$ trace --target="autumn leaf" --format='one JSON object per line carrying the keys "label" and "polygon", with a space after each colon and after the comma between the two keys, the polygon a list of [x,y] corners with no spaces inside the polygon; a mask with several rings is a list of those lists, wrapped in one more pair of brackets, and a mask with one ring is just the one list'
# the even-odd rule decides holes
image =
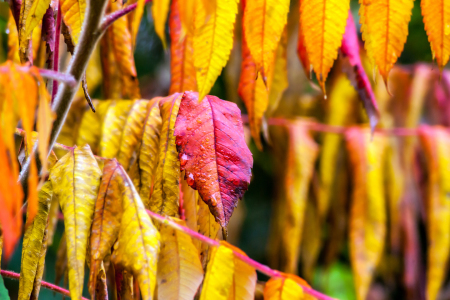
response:
{"label": "autumn leaf", "polygon": [[175,126],[176,143],[182,171],[185,170],[185,177],[189,185],[198,191],[203,200],[209,205],[211,211],[222,227],[226,228],[237,201],[242,198],[249,184],[253,162],[252,155],[244,141],[242,122],[239,109],[234,103],[224,101],[214,96],[208,96],[199,102],[197,93],[191,92],[184,92]]}
{"label": "autumn leaf", "polygon": [[288,42],[287,27],[283,33],[275,53],[275,57],[273,69],[269,74],[268,87],[269,85],[269,101],[266,113],[269,116],[273,114],[276,110],[282,98],[283,94],[289,85],[288,79],[287,62],[287,47]]}
{"label": "autumn leaf", "polygon": [[[155,30],[157,34],[160,38],[162,42],[164,49],[166,49],[167,45],[166,46],[165,29],[166,21],[169,10],[170,2],[170,0],[153,0],[152,3],[152,13],[154,22]],[[145,1],[140,1],[143,2]]]}
{"label": "autumn leaf", "polygon": [[[40,278],[38,278],[39,272],[38,266],[41,258],[41,250],[43,246],[46,251],[46,245],[44,245],[44,234],[45,236],[47,222],[51,199],[53,194],[51,181],[47,181],[42,187],[38,195],[39,199],[38,214],[27,228],[25,232],[22,250],[21,271],[21,275],[19,281],[19,294],[18,299],[28,300],[30,297],[34,288],[35,288],[39,291],[40,286],[34,287],[34,283],[36,279],[40,280],[42,273],[40,274]],[[43,264],[40,265],[43,269]]]}
{"label": "autumn leaf", "polygon": [[159,100],[159,109],[162,120],[158,156],[158,164],[156,169],[154,185],[149,205],[150,210],[161,215],[174,216],[178,216],[179,200],[179,190],[180,162],[177,156],[174,133],[176,124],[177,115],[179,110],[182,94],[177,93]]}
{"label": "autumn leaf", "polygon": [[95,202],[100,183],[101,171],[88,145],[81,148],[76,148],[61,158],[52,170],[50,177],[53,186],[54,196],[58,198],[64,216],[65,230],[68,244],[67,251],[69,274],[69,285],[72,298],[79,299],[82,293],[84,276],[84,268],[86,252],[94,210]]}
{"label": "autumn leaf", "polygon": [[194,58],[194,63],[196,70],[196,75],[199,94],[199,100],[208,94],[217,78],[220,74],[222,69],[227,63],[233,45],[234,25],[236,15],[238,11],[238,0],[217,0],[210,15],[204,5],[196,5],[195,18],[195,31],[193,40]]}
{"label": "autumn leaf", "polygon": [[84,21],[86,10],[86,0],[60,0],[60,7],[63,19],[65,23],[69,29],[70,35],[74,45],[76,46],[78,43]]}
{"label": "autumn leaf", "polygon": [[301,300],[305,299],[304,294],[302,287],[293,280],[289,278],[280,277],[278,278],[271,278],[266,284],[264,290],[264,300]]}
{"label": "autumn leaf", "polygon": [[275,51],[282,35],[284,29],[287,22],[287,17],[289,10],[290,0],[267,0],[263,1],[253,0],[247,0],[245,5],[243,21],[244,35],[250,53],[256,65],[256,72],[261,72],[265,83],[266,82],[269,71],[273,66]]}
{"label": "autumn leaf", "polygon": [[438,126],[434,127],[422,126],[419,130],[419,138],[425,153],[426,161],[426,168],[428,175],[428,180],[426,190],[426,211],[427,215],[426,222],[427,236],[428,246],[427,250],[426,299],[437,299],[439,291],[445,280],[446,272],[442,266],[447,263],[449,258],[450,236],[450,200],[449,202],[450,179],[448,173],[450,162],[448,155],[450,148],[450,136],[446,128]]}
{"label": "autumn leaf", "polygon": [[198,0],[185,0],[177,2],[179,3],[180,20],[182,25],[183,30],[185,33],[189,33],[189,35],[192,35],[194,28],[194,19],[195,7],[198,2]]}
{"label": "autumn leaf", "polygon": [[376,65],[386,84],[388,79],[389,72],[401,54],[408,34],[408,24],[411,17],[414,0],[401,0],[397,1],[381,0],[372,1],[364,0],[360,0],[360,19],[362,35],[368,55],[374,65]]}
{"label": "autumn leaf", "polygon": [[298,33],[297,54],[300,60],[307,79],[311,80],[312,78],[312,74],[313,68],[312,70],[312,65],[309,59],[307,50],[306,49],[304,33],[303,34],[304,29],[302,27],[300,22],[300,25],[298,31]]}
{"label": "autumn leaf", "polygon": [[115,264],[119,265],[132,274],[139,284],[141,295],[143,300],[148,300],[152,298],[156,282],[157,258],[160,245],[160,235],[150,219],[141,200],[130,179],[123,168],[120,165],[117,171],[120,173],[122,191],[123,189],[122,202],[123,212],[117,241],[114,245],[114,249],[110,260]]}
{"label": "autumn leaf", "polygon": [[304,37],[305,47],[307,51],[309,61],[313,68],[322,89],[325,94],[325,83],[329,72],[338,54],[338,50],[341,44],[345,29],[348,13],[350,0],[301,0],[300,5],[300,24]]}
{"label": "autumn leaf", "polygon": [[141,24],[143,13],[144,15],[145,1],[146,0],[135,0],[133,1],[129,1],[130,4],[134,2],[137,2],[137,6],[135,10],[131,15],[132,19],[130,30],[132,40],[132,44],[133,48],[133,50],[135,46],[140,24]]}
{"label": "autumn leaf", "polygon": [[[161,238],[161,246],[158,261],[157,275],[158,287],[158,299],[193,299],[203,279],[203,269],[199,258],[197,249],[194,245],[190,236],[178,230],[173,229],[167,225],[163,225],[160,230]],[[185,227],[185,221],[174,219],[172,220]]]}
{"label": "autumn leaf", "polygon": [[349,224],[350,236],[350,256],[352,268],[355,275],[354,280],[356,289],[357,299],[362,300],[366,298],[375,270],[381,258],[383,250],[386,233],[386,219],[383,169],[383,165],[386,142],[383,135],[374,135],[373,141],[370,141],[371,137],[368,131],[357,127],[353,127],[346,132],[347,149],[349,153],[353,176],[353,190]]}
{"label": "autumn leaf", "polygon": [[170,35],[171,43],[170,47],[171,55],[171,84],[169,94],[177,92],[192,91],[197,91],[196,72],[194,65],[193,46],[193,39],[191,35],[186,35],[183,31],[183,26],[181,20],[181,8],[184,4],[185,0],[172,0],[171,11],[169,22]]}
{"label": "autumn leaf", "polygon": [[361,59],[359,55],[360,51],[359,42],[351,11],[349,11],[349,16],[348,16],[346,29],[342,43],[341,50],[343,57],[346,58],[346,65],[342,69],[346,73],[352,84],[357,91],[367,114],[372,131],[374,131],[379,119],[379,111],[378,106],[371,84],[365,71],[362,65]]}
{"label": "autumn leaf", "polygon": [[[197,218],[198,226],[198,232],[201,234],[214,240],[218,238],[218,234],[220,229],[220,225],[216,221],[214,216],[211,212],[207,204],[199,196],[197,197],[198,209],[198,214]],[[210,259],[212,250],[213,247],[205,243],[198,242],[197,246],[199,249],[200,258],[202,263],[203,268],[205,269]]]}
{"label": "autumn leaf", "polygon": [[[198,231],[198,215],[199,209],[198,202],[200,198],[198,192],[189,187],[186,180],[184,178],[184,173],[180,173],[180,201],[184,210],[186,226],[190,229],[194,231]],[[197,240],[193,240],[194,245],[198,248],[201,243]]]}

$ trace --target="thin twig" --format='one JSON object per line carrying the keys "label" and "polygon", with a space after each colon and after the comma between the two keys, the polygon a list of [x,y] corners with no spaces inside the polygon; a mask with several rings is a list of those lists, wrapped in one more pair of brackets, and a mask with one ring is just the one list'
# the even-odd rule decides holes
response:
{"label": "thin twig", "polygon": [[60,82],[65,84],[71,87],[76,87],[77,84],[75,78],[69,74],[61,73],[57,71],[45,69],[39,69],[39,72],[42,77],[55,80],[54,84],[56,84],[56,89],[58,86],[57,82]]}
{"label": "thin twig", "polygon": [[89,94],[86,77],[86,73],[84,73],[82,79],[82,87],[84,94],[89,106],[94,113],[96,112],[95,108],[92,102],[92,100]]}
{"label": "thin twig", "polygon": [[[129,13],[135,9],[137,8],[138,2],[131,4],[120,10],[118,10],[105,16],[102,21],[101,28],[103,32],[115,21],[121,17]],[[152,0],[145,0],[145,4],[152,2]]]}
{"label": "thin twig", "polygon": [[[41,281],[41,287],[54,291],[64,295],[70,297],[70,291],[56,285],[43,281]],[[12,271],[2,270],[0,270],[0,274],[4,277],[12,279],[19,280],[21,275]],[[81,300],[90,300],[82,296]]]}

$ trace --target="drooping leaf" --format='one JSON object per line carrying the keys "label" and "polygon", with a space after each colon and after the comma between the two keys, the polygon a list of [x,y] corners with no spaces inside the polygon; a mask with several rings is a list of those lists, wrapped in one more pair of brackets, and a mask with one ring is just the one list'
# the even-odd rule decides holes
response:
{"label": "drooping leaf", "polygon": [[66,26],[68,27],[72,41],[75,46],[78,44],[82,28],[83,23],[85,18],[86,8],[86,0],[60,0],[60,7],[62,15],[63,20]]}
{"label": "drooping leaf", "polygon": [[[302,237],[300,255],[301,253],[301,259],[302,273],[305,279],[309,280],[313,280],[313,277],[318,258],[320,253],[323,241],[322,238],[322,222],[323,222],[320,218],[317,208],[314,202],[310,198],[306,205],[304,216],[303,229],[303,233]],[[333,228],[333,236],[338,233],[336,229],[337,228]]]}
{"label": "drooping leaf", "polygon": [[301,300],[305,299],[303,290],[301,286],[292,279],[290,278],[278,277],[280,278],[271,278],[266,284],[264,290],[264,300]]}
{"label": "drooping leaf", "polygon": [[27,43],[30,38],[33,31],[39,24],[50,5],[51,0],[22,0],[22,6],[20,20],[20,47],[26,47]]}
{"label": "drooping leaf", "polygon": [[[19,294],[18,299],[29,300],[34,287],[34,283],[36,278],[40,280],[37,276],[39,262],[41,258],[41,250],[43,246],[46,248],[47,245],[43,245],[51,199],[53,194],[51,181],[47,181],[42,187],[39,193],[39,202],[38,213],[32,222],[27,228],[25,232],[22,250],[21,274],[19,281]],[[35,288],[40,289],[40,283],[38,287]]]}
{"label": "drooping leaf", "polygon": [[267,0],[263,1],[253,0],[247,0],[244,11],[243,23],[245,39],[250,53],[256,65],[256,72],[261,72],[265,83],[267,81],[266,77],[273,66],[275,51],[282,35],[284,29],[287,22],[287,17],[289,10],[290,0]]}
{"label": "drooping leaf", "polygon": [[176,120],[180,105],[182,94],[177,93],[159,100],[159,108],[162,121],[162,125],[161,129],[158,156],[158,164],[156,170],[154,183],[149,206],[151,210],[161,215],[174,216],[178,215],[180,164],[177,155],[174,132],[176,124]]}
{"label": "drooping leaf", "polygon": [[436,59],[438,66],[442,70],[449,60],[450,52],[450,37],[448,23],[450,19],[450,3],[446,0],[425,0],[421,2],[421,9],[423,17],[423,20],[430,44],[433,56],[433,59]]}
{"label": "drooping leaf", "polygon": [[186,35],[183,31],[183,27],[181,21],[181,7],[184,0],[172,0],[171,11],[169,24],[171,43],[171,84],[169,94],[177,92],[191,91],[197,91],[196,72],[194,65],[193,46],[193,40],[191,35]]}
{"label": "drooping leaf", "polygon": [[360,0],[360,22],[362,25],[361,29],[366,51],[374,66],[376,65],[386,84],[388,79],[389,72],[401,54],[408,34],[408,24],[411,17],[414,0],[401,0],[397,1],[381,0],[372,1],[366,0]]}
{"label": "drooping leaf", "polygon": [[157,258],[160,245],[160,235],[150,219],[141,200],[130,179],[122,167],[120,165],[117,171],[120,175],[122,190],[123,188],[122,202],[123,212],[117,241],[114,246],[114,250],[110,260],[115,264],[119,265],[132,274],[139,284],[141,295],[143,300],[148,300],[152,299],[153,294],[156,282]]}
{"label": "drooping leaf", "polygon": [[145,4],[145,0],[135,0],[133,1],[129,1],[130,4],[137,2],[137,6],[134,12],[130,15],[132,18],[131,27],[130,25],[130,30],[132,41],[133,48],[134,48],[136,44],[136,40],[138,33],[139,27],[141,23],[143,14],[144,12]]}
{"label": "drooping leaf", "polygon": [[198,2],[197,0],[185,0],[177,2],[179,3],[180,18],[183,30],[185,33],[189,33],[191,36],[194,30],[194,21],[195,7]]}
{"label": "drooping leaf", "polygon": [[197,4],[195,14],[195,31],[193,40],[194,58],[194,63],[196,70],[196,76],[199,94],[199,99],[203,99],[209,92],[224,66],[227,62],[233,45],[233,33],[235,20],[238,9],[238,0],[215,0],[214,7],[209,15],[208,10],[204,5]]}
{"label": "drooping leaf", "polygon": [[302,27],[300,22],[300,25],[298,31],[298,39],[297,50],[297,54],[300,60],[307,79],[311,80],[312,78],[312,65],[309,59],[307,49],[306,49],[304,33],[303,34],[304,29]]}
{"label": "drooping leaf", "polygon": [[[218,233],[220,229],[220,226],[218,222],[216,222],[214,215],[210,211],[208,206],[198,195],[197,199],[198,207],[198,232],[201,234],[214,240],[218,237]],[[212,246],[205,243],[199,242],[196,244],[199,250],[200,257],[202,264],[203,268],[205,269],[210,258],[211,254]]]}
{"label": "drooping leaf", "polygon": [[[184,178],[184,173],[181,173],[180,180],[180,204],[182,200],[185,217],[186,226],[192,230],[197,231],[199,230],[198,225],[198,216],[199,208],[198,204],[199,198],[198,192],[189,187],[186,180]],[[192,240],[195,246],[199,247],[201,241],[196,240]]]}
{"label": "drooping leaf", "polygon": [[122,214],[122,202],[123,186],[120,178],[122,174],[119,171],[119,165],[116,159],[106,161],[103,171],[102,179],[96,202],[90,237],[90,250],[91,254],[89,288],[92,298],[95,298],[98,274],[102,262],[107,254],[111,249],[118,236]]}
{"label": "drooping leaf", "polygon": [[170,0],[156,0],[152,1],[152,13],[154,22],[155,30],[162,42],[164,49],[166,49],[165,27],[168,13],[169,12]]}
{"label": "drooping leaf", "polygon": [[328,76],[329,71],[338,55],[338,50],[341,45],[342,40],[345,30],[350,1],[348,0],[301,0],[300,5],[300,24],[304,38],[305,47],[307,51],[309,61],[313,68],[322,89],[325,94],[325,82]]}
{"label": "drooping leaf", "polygon": [[230,292],[232,287],[234,270],[235,267],[233,251],[227,247],[222,245],[213,249],[210,262],[209,261],[206,273],[200,298],[200,300],[212,299],[223,300],[228,300]]}
{"label": "drooping leaf", "polygon": [[357,299],[362,300],[366,298],[374,273],[376,267],[381,259],[386,233],[386,219],[383,170],[383,165],[386,142],[383,135],[374,135],[372,142],[371,140],[370,133],[366,130],[354,127],[346,131],[347,149],[349,153],[350,161],[352,166],[353,190],[349,224],[350,236],[350,258],[353,271],[355,275],[354,280],[356,289]]}
{"label": "drooping leaf", "polygon": [[287,26],[283,33],[275,53],[274,65],[271,72],[269,72],[269,101],[266,113],[269,116],[273,114],[278,107],[279,104],[284,92],[288,88],[289,82],[288,83],[287,58],[287,43],[288,45]]}
{"label": "drooping leaf", "polygon": [[[162,225],[160,230],[161,238],[161,247],[158,262],[157,274],[158,290],[158,299],[193,299],[203,279],[203,269],[199,259],[198,252],[192,241],[191,237],[181,231],[173,229],[167,225]],[[185,226],[185,222],[181,220],[173,219],[178,224]]]}
{"label": "drooping leaf", "polygon": [[159,157],[160,137],[162,122],[160,114],[159,102],[161,98],[155,98],[148,102],[147,113],[145,123],[143,130],[143,135],[138,159],[140,179],[141,184],[139,193],[144,205],[148,209],[150,209],[150,201],[153,192],[155,181],[156,169],[158,165]]}
{"label": "drooping leaf", "polygon": [[208,96],[199,102],[198,93],[190,92],[184,92],[175,126],[176,143],[179,154],[181,169],[185,171],[185,177],[189,185],[198,191],[203,200],[209,205],[210,209],[222,227],[226,227],[238,200],[242,198],[249,184],[253,162],[252,155],[247,146],[244,139],[242,123],[239,110],[235,104],[221,100],[213,96]]}
{"label": "drooping leaf", "polygon": [[297,269],[302,232],[304,221],[304,216],[308,199],[308,192],[313,173],[315,163],[318,153],[318,147],[305,126],[303,124],[295,125],[289,127],[289,145],[288,147],[285,179],[286,201],[285,215],[283,219],[285,220],[283,228],[281,242],[282,256],[286,259],[282,268],[284,272],[293,273],[297,273]]}
{"label": "drooping leaf", "polygon": [[45,263],[45,259],[47,251],[48,243],[48,233],[47,228],[46,226],[44,233],[44,235],[41,247],[39,254],[39,256],[36,273],[33,284],[33,289],[31,295],[30,300],[38,300],[44,271]]}
{"label": "drooping leaf", "polygon": [[88,145],[81,148],[76,148],[61,158],[52,170],[50,177],[54,192],[54,197],[58,197],[64,217],[65,229],[68,244],[67,251],[69,274],[69,285],[72,299],[79,299],[82,293],[84,277],[84,268],[86,252],[94,210],[95,202],[100,183],[101,171]]}
{"label": "drooping leaf", "polygon": [[448,155],[450,148],[450,135],[444,127],[433,127],[421,126],[419,132],[419,137],[425,153],[427,166],[428,180],[426,190],[426,209],[427,217],[426,221],[428,248],[427,252],[426,299],[437,299],[439,291],[445,280],[445,266],[449,259],[450,237],[450,203],[449,199],[450,181],[449,171],[450,161]]}
{"label": "drooping leaf", "polygon": [[346,29],[342,43],[341,50],[342,54],[346,60],[346,64],[343,70],[346,73],[352,84],[357,91],[367,114],[372,131],[375,129],[379,119],[379,110],[371,84],[364,69],[359,55],[360,51],[359,42],[351,11],[349,11],[349,16],[348,16]]}
{"label": "drooping leaf", "polygon": [[[239,81],[238,93],[245,105],[248,113],[251,134],[259,150],[263,148],[261,141],[260,135],[262,123],[262,119],[269,103],[269,93],[262,76],[258,76],[259,69],[250,52],[247,40],[245,35],[243,35],[242,46],[242,56],[241,73]],[[244,21],[243,28],[244,33],[246,24]],[[269,67],[272,68],[272,62]],[[250,25],[254,26],[257,24],[252,24]],[[271,60],[274,60],[272,56]]]}

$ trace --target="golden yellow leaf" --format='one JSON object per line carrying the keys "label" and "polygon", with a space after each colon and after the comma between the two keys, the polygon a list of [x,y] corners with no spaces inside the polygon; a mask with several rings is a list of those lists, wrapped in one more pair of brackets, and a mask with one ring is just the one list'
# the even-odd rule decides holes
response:
{"label": "golden yellow leaf", "polygon": [[450,172],[449,174],[450,161],[448,154],[450,150],[450,135],[446,128],[437,126],[435,127],[428,127],[422,126],[419,132],[419,138],[424,149],[427,165],[428,180],[426,190],[426,211],[427,215],[426,222],[428,248],[427,253],[427,275],[426,299],[437,299],[439,291],[445,280],[446,276],[446,271],[445,266],[449,258],[450,238]]}
{"label": "golden yellow leaf", "polygon": [[142,140],[138,159],[140,179],[141,184],[139,193],[146,209],[150,209],[150,201],[153,192],[155,181],[156,169],[158,165],[159,157],[160,137],[162,122],[160,114],[159,102],[162,98],[157,97],[148,102],[146,119],[144,124]]}
{"label": "golden yellow leaf", "polygon": [[[220,227],[219,223],[216,222],[215,218],[210,211],[208,206],[197,194],[198,212],[198,232],[201,234],[214,240],[217,238]],[[213,247],[205,243],[198,242],[196,245],[199,250],[203,268],[205,268],[210,258],[211,254],[211,248]]]}
{"label": "golden yellow leaf", "polygon": [[238,9],[238,0],[218,0],[211,14],[209,16],[205,6],[197,4],[195,14],[195,27],[193,44],[194,54],[194,64],[196,68],[197,85],[199,93],[199,102],[207,95],[214,84],[222,69],[227,63],[233,45],[234,27],[235,20]]}
{"label": "golden yellow leaf", "polygon": [[184,0],[182,1],[178,1],[179,5],[180,15],[180,19],[182,24],[183,30],[186,33],[192,34],[194,29],[194,21],[195,17],[194,16],[196,3],[199,1],[195,0]]}
{"label": "golden yellow leaf", "polygon": [[10,9],[7,26],[8,40],[7,46],[8,51],[7,55],[7,59],[14,62],[15,63],[20,63],[19,52],[19,37],[17,28],[16,23],[12,14],[11,10]]}
{"label": "golden yellow leaf", "polygon": [[350,258],[354,276],[354,280],[356,289],[357,299],[362,300],[366,298],[375,270],[381,258],[383,250],[386,233],[386,219],[383,168],[386,141],[385,136],[377,134],[373,136],[372,142],[369,129],[362,129],[357,127],[353,127],[347,131],[346,136],[347,147],[352,167],[353,189],[349,224],[350,236]]}
{"label": "golden yellow leaf", "polygon": [[78,44],[81,31],[85,16],[86,10],[86,0],[60,0],[60,7],[62,15],[63,20],[66,25],[69,29],[70,34],[72,41],[75,46]]}
{"label": "golden yellow leaf", "polygon": [[[203,269],[199,258],[197,249],[194,245],[190,236],[183,232],[175,229],[167,225],[162,225],[160,230],[161,238],[161,246],[158,261],[157,275],[158,289],[158,299],[193,299],[203,279]],[[184,221],[177,219],[172,220],[181,226],[187,226]]]}
{"label": "golden yellow leaf", "polygon": [[22,45],[27,45],[25,44],[30,37],[34,29],[38,26],[42,19],[46,11],[49,7],[51,0],[26,0],[21,3],[26,7],[22,8],[20,21],[21,25],[21,32],[20,37]]}
{"label": "golden yellow leaf", "polygon": [[287,58],[287,45],[288,41],[287,32],[287,26],[281,38],[275,53],[274,65],[271,72],[269,72],[269,77],[268,81],[269,89],[269,101],[266,113],[266,115],[272,115],[276,110],[284,92],[288,88],[289,82],[288,83]]}
{"label": "golden yellow leaf", "polygon": [[266,0],[262,1],[256,0],[247,0],[245,5],[243,23],[245,39],[252,57],[256,65],[256,71],[261,72],[265,83],[269,70],[273,66],[275,51],[276,50],[284,29],[287,22],[287,17],[289,10],[290,0]]}
{"label": "golden yellow leaf", "polygon": [[213,249],[210,262],[209,261],[206,273],[200,298],[200,300],[214,299],[217,300],[228,300],[233,281],[234,267],[235,269],[234,256],[233,251],[227,247],[222,245]]}
{"label": "golden yellow leaf", "polygon": [[174,216],[178,216],[179,202],[179,190],[180,164],[175,143],[174,129],[175,123],[179,108],[182,94],[177,93],[159,100],[159,107],[162,120],[162,127],[160,137],[158,160],[158,165],[156,169],[154,188],[151,196],[149,209],[161,215]]}
{"label": "golden yellow leaf", "polygon": [[152,299],[153,294],[156,282],[157,258],[160,245],[160,235],[150,219],[141,200],[130,179],[122,167],[118,167],[118,171],[121,175],[122,184],[122,201],[123,213],[117,242],[115,243],[111,261],[129,271],[138,282],[143,300],[148,300]]}
{"label": "golden yellow leaf", "polygon": [[281,244],[282,255],[285,259],[285,264],[282,268],[283,271],[290,273],[297,273],[297,269],[302,232],[304,221],[304,216],[308,199],[308,193],[318,152],[318,147],[308,131],[307,127],[301,124],[290,126],[289,131],[289,142],[286,167],[287,167],[285,178],[286,202],[283,231],[282,232]]}
{"label": "golden yellow leaf", "polygon": [[33,289],[31,295],[30,300],[38,300],[41,284],[44,271],[45,263],[46,251],[47,253],[48,234],[47,227],[44,232],[41,249],[40,249],[37,267],[36,271],[36,275],[34,279],[33,285]]}
{"label": "golden yellow leaf", "polygon": [[23,300],[28,300],[33,290],[35,280],[37,276],[39,262],[41,258],[41,250],[43,246],[44,235],[46,228],[50,203],[53,194],[51,181],[47,181],[42,187],[39,193],[38,213],[25,232],[22,250],[21,271],[21,275],[19,281],[19,294],[18,299]]}
{"label": "golden yellow leaf", "polygon": [[142,18],[144,12],[145,4],[145,0],[137,0],[136,1],[129,1],[131,2],[135,2],[137,1],[137,7],[133,13],[133,18],[131,24],[130,31],[132,40],[132,44],[133,48],[133,50],[136,44],[136,40],[139,28]]}
{"label": "golden yellow leaf", "polygon": [[95,202],[100,183],[101,171],[88,145],[83,146],[85,147],[76,148],[61,158],[51,171],[50,178],[54,191],[54,197],[58,197],[64,217],[65,229],[68,244],[67,251],[69,274],[69,286],[72,299],[79,299],[82,294],[84,278],[84,267],[87,247],[93,215]]}
{"label": "golden yellow leaf", "polygon": [[[166,43],[165,32],[165,28],[168,12],[169,12],[170,0],[153,0],[152,3],[152,12],[154,23],[155,30],[157,34],[160,38],[162,42],[164,48],[165,50],[167,46]],[[140,1],[143,2],[145,1]]]}
{"label": "golden yellow leaf", "polygon": [[[186,226],[194,231],[198,231],[198,212],[199,208],[198,203],[198,196],[199,198],[198,192],[190,187],[187,182],[184,178],[184,172],[182,172],[180,176],[180,198],[182,198],[183,207],[185,216]],[[199,246],[200,241],[194,239],[193,243],[197,246]],[[181,204],[181,199],[180,202]]]}
{"label": "golden yellow leaf", "polygon": [[127,117],[129,113],[132,109],[136,101],[124,100],[117,100],[112,102],[107,111],[103,120],[101,132],[100,149],[100,156],[107,158],[114,158],[118,155],[122,139],[123,133],[123,129],[127,121]]}
{"label": "golden yellow leaf", "polygon": [[350,0],[301,0],[300,9],[300,23],[309,60],[315,72],[320,85],[325,94],[325,82],[329,72],[338,54],[338,50],[341,44],[347,21]]}
{"label": "golden yellow leaf", "polygon": [[304,300],[304,293],[302,287],[297,283],[293,279],[280,277],[281,278],[271,278],[266,284],[264,290],[264,300]]}
{"label": "golden yellow leaf", "polygon": [[370,0],[360,0],[361,29],[365,43],[365,47],[369,57],[378,68],[386,84],[389,73],[395,63],[402,52],[408,33],[408,24],[411,17],[414,0],[400,0],[396,1],[382,0],[368,1]]}

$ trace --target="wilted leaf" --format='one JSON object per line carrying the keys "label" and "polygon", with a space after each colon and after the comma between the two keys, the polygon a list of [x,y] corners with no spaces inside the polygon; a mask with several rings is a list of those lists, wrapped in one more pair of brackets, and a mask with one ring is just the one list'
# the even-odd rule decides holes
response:
{"label": "wilted leaf", "polygon": [[360,19],[362,35],[368,55],[374,65],[376,65],[386,84],[388,79],[389,72],[401,54],[408,34],[408,24],[411,17],[414,0],[400,0],[396,1],[382,0],[370,1],[364,0],[360,0]]}
{"label": "wilted leaf", "polygon": [[[167,225],[162,225],[160,230],[161,238],[161,247],[158,262],[157,274],[158,288],[158,299],[193,299],[203,279],[203,269],[199,259],[198,252],[192,241],[191,237],[181,231],[174,229]],[[173,219],[173,221],[180,225],[185,226],[185,222],[181,220]]]}
{"label": "wilted leaf", "polygon": [[69,274],[69,285],[72,298],[79,299],[82,293],[84,278],[84,268],[87,244],[88,242],[96,198],[100,183],[101,171],[88,145],[81,148],[76,148],[61,158],[52,170],[50,177],[54,191],[54,197],[58,197],[64,217],[65,229],[68,244],[67,251]]}
{"label": "wilted leaf", "polygon": [[361,300],[366,299],[369,288],[376,268],[381,258],[383,250],[386,233],[386,219],[383,170],[383,165],[386,141],[383,135],[375,135],[371,141],[370,133],[366,130],[355,127],[350,129],[346,132],[347,148],[352,166],[353,190],[349,224],[350,234],[350,255],[356,289],[357,299]]}
{"label": "wilted leaf", "polygon": [[438,293],[446,278],[445,266],[449,259],[450,237],[450,177],[449,172],[450,162],[448,154],[450,150],[450,135],[445,127],[430,127],[422,126],[419,131],[419,137],[426,156],[428,179],[426,191],[426,209],[427,217],[426,221],[428,246],[427,255],[427,275],[426,299],[437,299]]}
{"label": "wilted leaf", "polygon": [[74,45],[76,46],[78,43],[81,31],[85,16],[86,10],[86,0],[60,0],[60,7],[63,19],[65,23],[69,29],[70,35]]}
{"label": "wilted leaf", "polygon": [[325,94],[325,82],[328,76],[329,71],[338,55],[338,50],[341,45],[342,40],[345,30],[346,22],[348,15],[350,0],[301,0],[300,7],[300,24],[304,38],[304,44],[308,54],[308,58],[315,72],[320,85]]}
{"label": "wilted leaf", "polygon": [[233,45],[234,27],[235,20],[238,9],[238,0],[215,0],[213,9],[209,16],[208,9],[203,5],[196,4],[195,19],[195,30],[193,42],[194,56],[194,63],[196,70],[196,76],[200,100],[207,95],[214,84],[222,69],[227,63]]}
{"label": "wilted leaf", "polygon": [[208,96],[199,102],[197,93],[191,92],[185,92],[182,99],[175,127],[176,142],[180,160],[181,170],[185,170],[185,177],[190,186],[198,191],[203,200],[209,205],[210,209],[222,227],[226,227],[238,200],[242,198],[249,184],[253,162],[252,155],[245,142],[240,112],[236,105],[213,96]]}

